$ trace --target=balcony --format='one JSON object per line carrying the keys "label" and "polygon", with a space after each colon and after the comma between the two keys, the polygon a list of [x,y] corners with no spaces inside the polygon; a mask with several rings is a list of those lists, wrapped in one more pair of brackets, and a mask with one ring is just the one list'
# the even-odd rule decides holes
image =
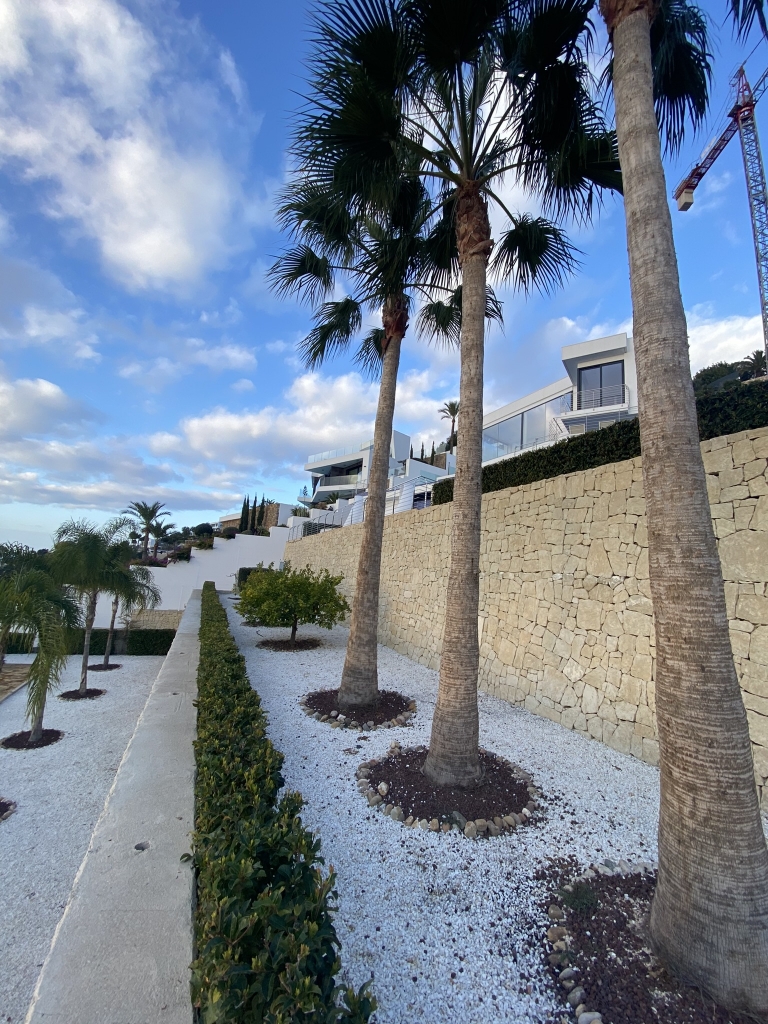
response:
{"label": "balcony", "polygon": [[349,455],[353,455],[372,446],[374,441],[372,440],[346,447],[314,454],[308,456],[306,465],[314,463],[322,463]]}
{"label": "balcony", "polygon": [[355,486],[363,474],[352,474],[350,475],[342,476],[322,477],[318,479],[315,490],[315,494],[322,488],[341,488]]}
{"label": "balcony", "polygon": [[629,404],[629,388],[625,385],[613,385],[606,387],[581,391],[577,395],[577,410],[584,410],[608,407],[615,407]]}

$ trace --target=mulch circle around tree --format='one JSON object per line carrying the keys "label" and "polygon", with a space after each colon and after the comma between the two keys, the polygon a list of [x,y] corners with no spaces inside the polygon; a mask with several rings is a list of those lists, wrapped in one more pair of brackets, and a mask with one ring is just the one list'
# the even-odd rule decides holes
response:
{"label": "mulch circle around tree", "polygon": [[85,700],[95,699],[100,697],[106,693],[106,690],[94,688],[87,688],[85,693],[83,694],[77,689],[64,692],[58,695],[60,699],[67,701]]}
{"label": "mulch circle around tree", "polygon": [[29,744],[29,738],[31,734],[29,730],[22,731],[11,735],[0,740],[0,746],[8,749],[23,750],[29,750],[36,749],[50,745],[59,741],[65,735],[62,731],[54,729],[43,729],[41,738],[33,744]]}
{"label": "mulch circle around tree", "polygon": [[462,831],[467,838],[494,837],[528,823],[539,806],[540,790],[532,784],[531,776],[522,769],[485,750],[480,750],[480,762],[484,771],[483,782],[470,789],[448,786],[436,786],[425,777],[422,771],[428,748],[421,747],[404,750],[394,743],[387,756],[381,759],[365,762],[357,771],[359,789],[372,807],[381,807],[385,814],[407,825],[437,832]]}
{"label": "mulch circle around tree", "polygon": [[338,688],[335,689],[316,691],[301,698],[301,705],[307,714],[323,722],[329,722],[333,727],[372,731],[381,727],[405,726],[416,713],[416,702],[395,691],[380,691],[378,701],[374,704],[358,708],[353,712],[342,712],[338,704]]}
{"label": "mulch circle around tree", "polygon": [[111,663],[106,666],[100,663],[98,664],[88,665],[88,672],[100,672],[117,670],[122,668],[122,664],[115,663]]}
{"label": "mulch circle around tree", "polygon": [[599,1014],[603,1024],[754,1024],[754,1018],[722,1009],[697,989],[685,985],[668,971],[650,950],[648,923],[657,877],[650,865],[607,862],[575,879],[574,865],[559,860],[539,875],[551,885],[547,913],[551,921],[544,945],[554,983],[570,1006],[570,1011],[554,1018],[567,1024],[574,1020],[573,1013]]}
{"label": "mulch circle around tree", "polygon": [[0,822],[4,821],[12,815],[16,809],[17,805],[15,801],[0,796]]}
{"label": "mulch circle around tree", "polygon": [[290,652],[290,653],[315,649],[323,646],[322,640],[314,637],[297,638],[292,646],[289,639],[266,639],[256,643],[256,647],[277,652]]}

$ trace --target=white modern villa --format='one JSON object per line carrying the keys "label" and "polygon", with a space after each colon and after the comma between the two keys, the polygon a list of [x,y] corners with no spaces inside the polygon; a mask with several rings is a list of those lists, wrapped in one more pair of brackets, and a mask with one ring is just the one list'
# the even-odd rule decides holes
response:
{"label": "white modern villa", "polygon": [[[487,414],[483,421],[483,465],[607,426],[637,415],[636,376],[633,340],[623,333],[563,347],[560,354],[567,375],[550,385]],[[326,529],[362,522],[367,493],[368,469],[374,441],[368,440],[346,447],[310,455],[304,467],[311,475],[311,484],[298,500],[309,509],[309,519],[292,516],[287,522],[291,539]],[[455,456],[439,448],[435,465],[410,457],[410,437],[398,431],[392,432],[386,515],[431,505],[432,483],[455,472]]]}

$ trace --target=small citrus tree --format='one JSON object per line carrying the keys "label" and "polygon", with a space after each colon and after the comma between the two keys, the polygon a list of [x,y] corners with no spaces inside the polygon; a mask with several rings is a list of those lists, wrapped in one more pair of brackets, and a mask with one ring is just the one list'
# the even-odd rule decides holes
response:
{"label": "small citrus tree", "polygon": [[257,622],[268,627],[291,627],[290,645],[294,647],[298,624],[313,624],[329,629],[343,618],[350,606],[337,589],[344,576],[333,576],[325,569],[314,572],[309,565],[296,571],[286,560],[283,570],[265,569],[261,563],[240,589],[240,612],[248,622]]}

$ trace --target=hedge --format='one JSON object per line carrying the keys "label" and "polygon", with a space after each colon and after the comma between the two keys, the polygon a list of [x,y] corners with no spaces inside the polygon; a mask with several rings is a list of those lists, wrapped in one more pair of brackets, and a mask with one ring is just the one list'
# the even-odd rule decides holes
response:
{"label": "hedge", "polygon": [[[144,656],[166,655],[173,641],[176,631],[172,629],[128,629],[125,655]],[[92,630],[89,651],[92,656],[104,655],[109,629],[98,628]],[[83,654],[84,629],[68,630],[68,653],[74,655]],[[116,631],[113,653],[118,637],[123,631]]]}
{"label": "hedge", "polygon": [[[531,451],[485,466],[482,471],[482,492],[486,493],[634,458],[641,453],[638,419],[634,418],[620,421],[609,427],[567,439],[551,446]],[[696,399],[700,440],[768,426],[768,381],[758,381],[732,389],[705,395]],[[436,481],[432,493],[432,504],[437,505],[449,502],[453,499],[453,478]]]}
{"label": "hedge", "polygon": [[266,736],[266,720],[257,695],[250,687],[244,662],[229,631],[225,614],[212,583],[203,585],[198,680],[195,801],[194,864],[197,871],[197,904],[195,912],[196,958],[192,965],[192,994],[202,1024],[364,1024],[376,1006],[365,985],[357,992],[337,986],[339,942],[331,918],[335,900],[335,875],[322,876],[319,842],[303,825],[298,815],[303,803],[300,794],[286,791],[280,798],[282,757]]}

